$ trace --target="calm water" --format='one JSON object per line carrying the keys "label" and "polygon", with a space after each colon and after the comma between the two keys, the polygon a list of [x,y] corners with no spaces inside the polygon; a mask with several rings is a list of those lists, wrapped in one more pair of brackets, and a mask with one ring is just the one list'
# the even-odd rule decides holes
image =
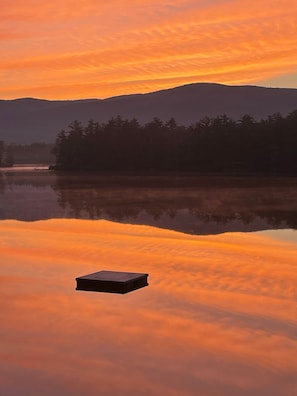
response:
{"label": "calm water", "polygon": [[102,219],[125,223],[150,225],[192,234],[203,235],[217,234],[227,232],[242,232],[281,229],[297,229],[297,178],[281,178],[199,177],[108,176],[92,174],[57,174],[44,170],[35,170],[31,168],[14,168],[0,171],[0,219],[13,219],[29,221],[58,218]]}
{"label": "calm water", "polygon": [[[0,223],[1,303],[0,395],[48,396],[117,395],[295,396],[297,392],[297,230],[297,179],[192,177],[188,178],[124,177],[89,175],[56,175],[47,171],[30,169],[11,170],[0,171]],[[75,277],[102,269],[149,273],[149,286],[125,295],[75,291]]]}

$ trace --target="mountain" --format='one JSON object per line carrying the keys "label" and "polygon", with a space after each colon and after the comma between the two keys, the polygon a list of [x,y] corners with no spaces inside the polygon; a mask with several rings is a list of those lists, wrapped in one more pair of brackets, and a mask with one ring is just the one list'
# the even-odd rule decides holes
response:
{"label": "mountain", "polygon": [[284,116],[297,108],[297,89],[277,88],[268,88],[252,86],[230,86],[208,83],[196,83],[146,94],[137,94],[121,96],[104,99],[92,99],[67,101],[52,101],[27,98],[12,100],[0,100],[0,139],[10,143],[53,142],[58,132],[69,125],[73,120],[78,120],[85,124],[90,119],[101,122],[105,122],[113,116],[121,115],[125,118],[137,118],[140,123],[151,121],[154,117],[158,117],[165,121],[174,117],[179,124],[189,125],[206,116],[212,117],[224,114],[237,120],[245,114],[249,114],[258,120],[279,111]]}

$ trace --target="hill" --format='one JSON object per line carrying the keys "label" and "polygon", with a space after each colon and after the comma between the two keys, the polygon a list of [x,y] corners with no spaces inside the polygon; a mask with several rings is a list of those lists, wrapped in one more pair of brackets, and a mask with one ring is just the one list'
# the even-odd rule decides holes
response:
{"label": "hill", "polygon": [[158,117],[165,121],[174,117],[179,124],[189,125],[206,116],[213,117],[221,114],[225,114],[235,119],[239,119],[245,114],[249,114],[257,120],[277,112],[286,115],[297,108],[297,89],[254,87],[256,86],[230,86],[207,83],[197,83],[146,94],[127,95],[103,99],[93,99],[66,101],[52,101],[28,98],[12,100],[0,100],[0,139],[10,143],[53,142],[58,132],[69,125],[75,119],[85,123],[91,118],[100,122],[105,122],[114,116],[120,115],[125,118],[137,118],[141,124],[150,121],[155,117]]}

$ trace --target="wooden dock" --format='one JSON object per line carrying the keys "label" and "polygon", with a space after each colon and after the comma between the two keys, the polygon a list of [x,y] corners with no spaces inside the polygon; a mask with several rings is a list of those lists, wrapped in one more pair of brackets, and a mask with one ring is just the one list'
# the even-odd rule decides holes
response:
{"label": "wooden dock", "polygon": [[99,292],[104,292],[124,294],[149,285],[147,280],[148,274],[140,273],[123,272],[102,270],[98,272],[79,277],[76,278],[77,285],[76,290],[94,291]]}

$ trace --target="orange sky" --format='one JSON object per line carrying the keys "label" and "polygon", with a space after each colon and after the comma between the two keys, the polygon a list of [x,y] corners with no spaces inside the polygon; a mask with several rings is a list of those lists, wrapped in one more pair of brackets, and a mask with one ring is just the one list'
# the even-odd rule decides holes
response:
{"label": "orange sky", "polygon": [[215,82],[233,85],[250,84],[269,86],[297,87],[297,2],[293,0],[165,0],[110,0],[106,2],[95,0],[52,0],[46,3],[35,0],[1,0],[0,27],[0,98],[35,97],[53,99],[101,98],[118,95],[152,91],[194,82]]}

